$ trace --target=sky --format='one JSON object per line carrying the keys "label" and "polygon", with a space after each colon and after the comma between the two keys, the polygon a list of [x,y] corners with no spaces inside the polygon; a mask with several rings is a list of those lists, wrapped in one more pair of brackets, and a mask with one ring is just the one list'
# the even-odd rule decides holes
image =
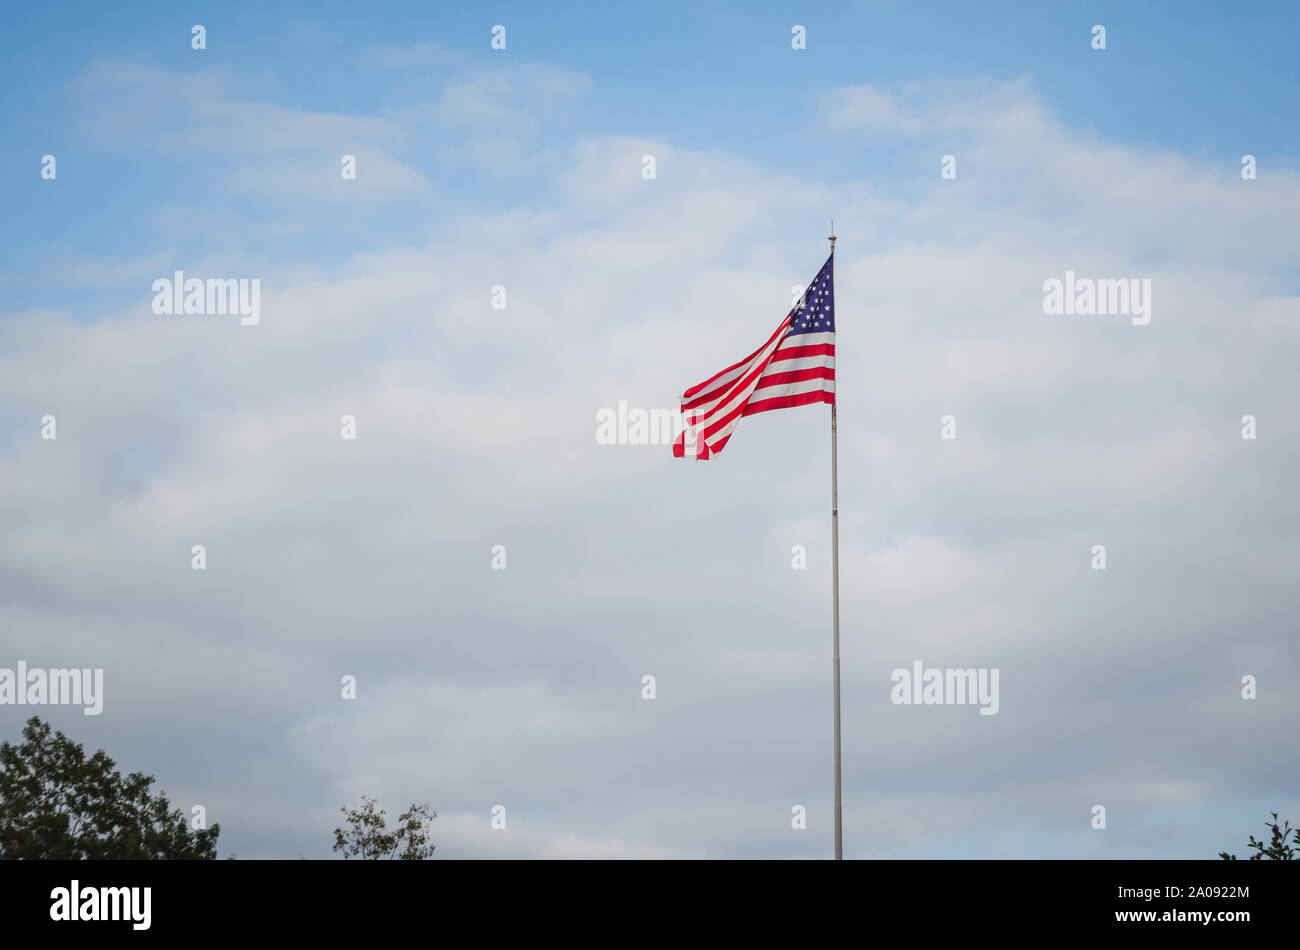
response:
{"label": "sky", "polygon": [[[646,5],[256,4],[8,5],[0,15],[0,193],[8,222],[0,243],[0,667],[103,668],[104,711],[0,705],[0,738],[15,740],[32,711],[221,824],[220,856],[329,858],[340,807],[371,795],[394,816],[413,801],[432,806],[437,858],[828,858],[832,852],[830,430],[825,405],[749,416],[717,458],[679,461],[666,444],[607,444],[596,436],[602,410],[675,408],[683,391],[760,346],[825,259],[835,219],[844,856],[854,858],[1211,858],[1263,834],[1269,811],[1300,818],[1294,579],[1300,569],[1300,399],[1300,159],[1294,5],[862,2]],[[894,703],[893,672],[922,667],[999,670],[999,708]],[[155,313],[155,280],[188,277],[260,281],[259,317]],[[1045,312],[1046,283],[1068,276],[1149,285],[1150,316]]]}

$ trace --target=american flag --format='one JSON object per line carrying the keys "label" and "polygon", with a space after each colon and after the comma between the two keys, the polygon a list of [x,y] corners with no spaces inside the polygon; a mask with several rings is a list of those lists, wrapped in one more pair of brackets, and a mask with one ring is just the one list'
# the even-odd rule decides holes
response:
{"label": "american flag", "polygon": [[[806,290],[766,343],[751,355],[687,390],[682,397],[681,407],[684,430],[677,437],[672,451],[675,457],[691,455],[704,460],[722,451],[742,417],[770,410],[816,403],[835,404],[835,346],[833,268],[833,252]],[[690,452],[685,448],[688,438],[692,443]]]}

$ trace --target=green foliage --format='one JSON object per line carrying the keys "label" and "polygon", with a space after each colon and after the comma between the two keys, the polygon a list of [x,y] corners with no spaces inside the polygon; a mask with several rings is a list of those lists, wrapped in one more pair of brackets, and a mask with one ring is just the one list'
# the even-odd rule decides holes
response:
{"label": "green foliage", "polygon": [[436,846],[429,842],[432,821],[436,818],[436,813],[430,812],[428,806],[412,804],[399,818],[397,827],[391,832],[386,829],[386,810],[376,809],[377,801],[362,796],[361,805],[341,808],[346,818],[347,830],[336,828],[333,850],[342,851],[345,859],[353,857],[370,860],[382,859],[423,860],[432,856]]}
{"label": "green foliage", "polygon": [[151,795],[149,790],[155,779],[137,772],[123,777],[102,749],[88,758],[83,748],[34,716],[24,725],[22,745],[0,744],[0,859],[215,859],[219,825],[191,831],[180,809],[173,809],[165,795]]}
{"label": "green foliage", "polygon": [[[1292,829],[1288,819],[1284,825],[1279,825],[1277,812],[1271,813],[1273,821],[1265,823],[1271,832],[1271,839],[1268,845],[1250,835],[1248,847],[1257,851],[1248,859],[1253,861],[1266,859],[1273,860],[1293,860],[1300,859],[1300,829]],[[1237,860],[1236,855],[1225,852],[1219,852],[1219,857],[1224,860]],[[1289,844],[1287,839],[1293,837],[1294,844]]]}

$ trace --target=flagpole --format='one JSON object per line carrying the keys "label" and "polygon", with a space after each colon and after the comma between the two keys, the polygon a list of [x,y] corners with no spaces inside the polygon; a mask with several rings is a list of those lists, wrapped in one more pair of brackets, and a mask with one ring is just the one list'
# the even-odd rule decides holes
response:
{"label": "flagpole", "polygon": [[[832,450],[832,552],[833,588],[833,692],[834,714],[834,810],[835,860],[842,860],[841,745],[839,620],[838,522],[837,461],[837,401],[832,403],[831,418]],[[836,238],[832,219],[829,239],[832,259],[834,255]]]}

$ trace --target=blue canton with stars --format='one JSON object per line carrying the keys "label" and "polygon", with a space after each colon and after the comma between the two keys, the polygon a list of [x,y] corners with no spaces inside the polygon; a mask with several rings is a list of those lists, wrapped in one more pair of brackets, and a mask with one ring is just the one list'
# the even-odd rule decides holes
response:
{"label": "blue canton with stars", "polygon": [[787,336],[804,333],[834,332],[833,253],[827,260],[789,315],[793,317]]}

